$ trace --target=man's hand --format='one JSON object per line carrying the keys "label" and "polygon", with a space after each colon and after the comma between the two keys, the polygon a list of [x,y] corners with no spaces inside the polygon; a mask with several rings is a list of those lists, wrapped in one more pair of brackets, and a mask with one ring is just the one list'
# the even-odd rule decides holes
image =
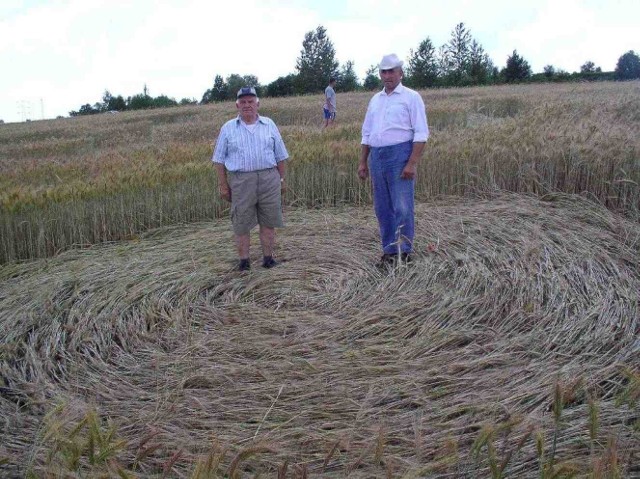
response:
{"label": "man's hand", "polygon": [[284,194],[286,192],[287,188],[286,186],[286,182],[284,178],[281,178],[281,194]]}
{"label": "man's hand", "polygon": [[415,179],[416,175],[417,169],[415,164],[407,163],[403,170],[401,174],[401,179],[410,180],[411,180]]}
{"label": "man's hand", "polygon": [[369,174],[369,170],[367,165],[366,162],[360,162],[359,164],[358,171],[358,175],[361,180],[366,180]]}
{"label": "man's hand", "polygon": [[219,185],[219,193],[222,199],[223,199],[228,202],[231,202],[231,191],[228,185]]}

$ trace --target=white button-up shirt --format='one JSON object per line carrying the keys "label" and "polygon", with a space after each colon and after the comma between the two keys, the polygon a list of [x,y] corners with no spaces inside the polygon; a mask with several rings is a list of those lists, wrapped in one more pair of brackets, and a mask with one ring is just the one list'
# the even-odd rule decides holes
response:
{"label": "white button-up shirt", "polygon": [[288,153],[278,129],[274,122],[267,117],[259,116],[254,128],[248,128],[239,117],[228,121],[222,127],[216,143],[212,159],[214,163],[223,163],[228,171],[235,171],[248,172],[276,167],[277,163],[288,158]]}
{"label": "white button-up shirt", "polygon": [[400,83],[389,95],[383,90],[372,97],[369,103],[362,129],[362,144],[375,147],[389,146],[409,141],[416,142],[426,142],[429,135],[425,107],[424,103],[419,93],[404,86]]}

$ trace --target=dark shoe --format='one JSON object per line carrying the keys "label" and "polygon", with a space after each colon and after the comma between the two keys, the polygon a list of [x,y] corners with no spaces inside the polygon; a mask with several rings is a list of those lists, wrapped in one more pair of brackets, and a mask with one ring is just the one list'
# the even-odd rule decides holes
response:
{"label": "dark shoe", "polygon": [[401,255],[401,261],[405,263],[409,263],[413,262],[413,256],[409,253],[403,252]]}
{"label": "dark shoe", "polygon": [[238,271],[248,271],[251,269],[250,260],[248,259],[241,259],[239,262],[238,267]]}
{"label": "dark shoe", "polygon": [[266,269],[272,268],[280,264],[279,262],[275,260],[271,257],[265,257],[263,260],[263,265],[262,263],[263,268],[268,268]]}
{"label": "dark shoe", "polygon": [[379,261],[376,265],[378,268],[382,268],[393,265],[397,260],[397,254],[390,254],[384,253],[381,257]]}

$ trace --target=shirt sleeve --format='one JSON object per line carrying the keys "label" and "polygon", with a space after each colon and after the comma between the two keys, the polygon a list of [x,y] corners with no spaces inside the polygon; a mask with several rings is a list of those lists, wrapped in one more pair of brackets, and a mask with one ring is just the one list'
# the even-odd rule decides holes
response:
{"label": "shirt sleeve", "polygon": [[411,116],[411,122],[414,132],[414,137],[413,142],[426,142],[429,136],[429,131],[427,121],[425,106],[422,98],[419,93],[416,93],[414,101],[412,101]]}
{"label": "shirt sleeve", "polygon": [[370,145],[369,140],[370,135],[372,130],[372,118],[370,113],[372,104],[374,100],[375,96],[369,101],[367,110],[364,121],[362,127],[362,136],[361,145]]}
{"label": "shirt sleeve", "polygon": [[277,162],[283,161],[288,159],[289,157],[286,147],[278,129],[276,125],[272,121],[271,126],[273,130],[274,140],[274,155]]}
{"label": "shirt sleeve", "polygon": [[224,164],[227,156],[227,151],[228,139],[225,126],[223,125],[217,138],[212,158],[212,162]]}

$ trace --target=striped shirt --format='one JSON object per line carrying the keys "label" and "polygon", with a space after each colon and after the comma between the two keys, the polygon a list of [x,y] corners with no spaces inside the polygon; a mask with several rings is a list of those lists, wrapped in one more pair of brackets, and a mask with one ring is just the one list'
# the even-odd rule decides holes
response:
{"label": "striped shirt", "polygon": [[424,103],[419,93],[400,84],[399,83],[391,94],[387,94],[384,90],[373,96],[369,103],[362,129],[362,144],[374,147],[390,146],[409,141],[416,142],[426,142],[429,135],[425,107]]}
{"label": "striped shirt", "polygon": [[221,129],[214,150],[212,162],[224,164],[228,171],[248,172],[276,167],[278,162],[288,159],[289,156],[281,136],[277,127],[273,121],[267,117],[259,116],[255,127],[252,131],[244,124],[239,117],[226,122]]}

